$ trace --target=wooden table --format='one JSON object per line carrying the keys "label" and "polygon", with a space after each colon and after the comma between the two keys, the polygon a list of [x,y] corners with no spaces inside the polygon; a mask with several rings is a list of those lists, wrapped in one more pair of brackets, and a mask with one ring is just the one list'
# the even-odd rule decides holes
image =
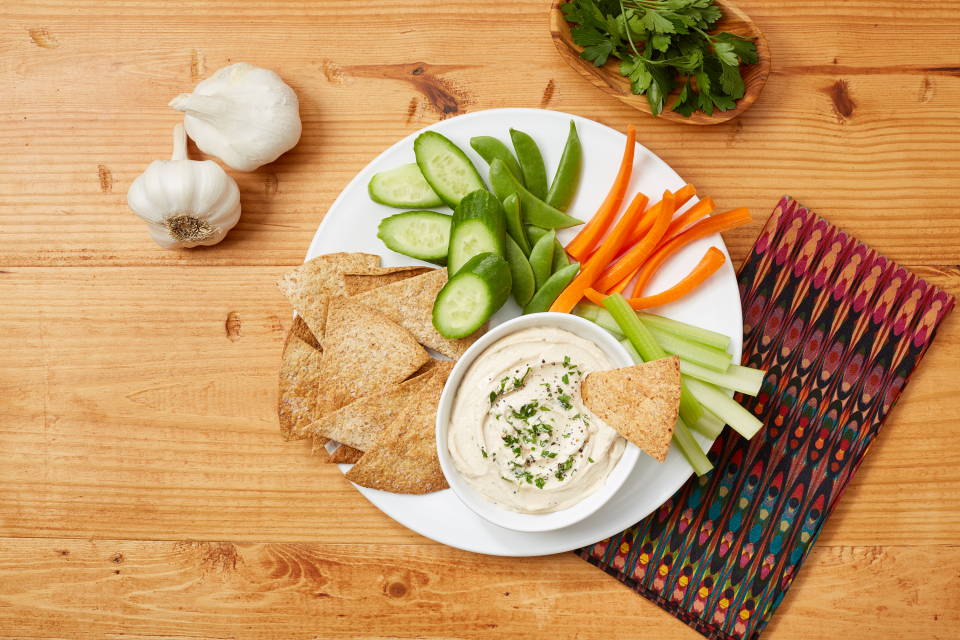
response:
{"label": "wooden table", "polygon": [[[697,634],[572,554],[519,560],[474,555],[437,545],[390,520],[354,490],[335,467],[311,458],[306,443],[280,441],[276,416],[277,370],[292,311],[273,283],[301,260],[325,211],[352,177],[391,143],[439,119],[497,107],[540,107],[584,115],[622,131],[636,123],[639,140],[716,201],[720,210],[749,205],[758,222],[725,238],[738,265],[779,197],[787,193],[941,288],[960,294],[960,157],[959,2],[879,0],[744,0],[740,5],[763,28],[771,46],[774,70],[759,101],[741,118],[704,129],[655,120],[603,95],[562,62],[548,34],[548,0],[418,2],[78,2],[10,0],[0,5],[0,136],[0,508],[0,637],[413,637],[698,638]],[[960,631],[960,447],[956,401],[960,391],[960,321],[950,318],[854,480],[765,635],[771,638],[957,638]],[[299,95],[304,132],[297,148],[253,173],[232,173],[242,190],[243,220],[216,248],[161,251],[126,205],[125,191],[151,160],[170,157],[172,128],[183,118],[166,103],[221,67],[241,60],[276,70]],[[228,336],[227,314],[239,316],[239,328]]]}

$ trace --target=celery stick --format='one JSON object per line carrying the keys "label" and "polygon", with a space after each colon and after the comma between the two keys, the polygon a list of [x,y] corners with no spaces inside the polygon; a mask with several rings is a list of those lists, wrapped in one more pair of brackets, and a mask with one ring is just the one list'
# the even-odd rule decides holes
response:
{"label": "celery stick", "polygon": [[729,346],[730,338],[721,334],[691,325],[667,318],[643,312],[637,312],[640,319],[648,326],[657,328],[674,334],[684,338],[722,350],[726,350]]}
{"label": "celery stick", "polygon": [[704,412],[699,421],[691,426],[691,430],[695,431],[714,441],[718,437],[725,425],[723,421],[718,418],[711,412],[704,407]]}
{"label": "celery stick", "polygon": [[717,387],[693,378],[687,378],[686,382],[691,392],[705,407],[747,439],[751,439],[763,425],[762,422],[741,406]]}
{"label": "celery stick", "polygon": [[603,328],[613,337],[617,340],[619,341],[625,339],[625,336],[618,332],[607,328],[605,327],[601,327]]}
{"label": "celery stick", "polygon": [[583,300],[574,308],[574,314],[585,319],[595,322],[599,312],[603,308],[597,304],[587,300]]}
{"label": "celery stick", "polygon": [[732,356],[726,352],[683,338],[671,333],[652,327],[648,327],[649,332],[656,341],[665,352],[672,355],[677,355],[684,359],[720,372],[725,372],[732,361]]}
{"label": "celery stick", "polygon": [[600,326],[609,330],[623,333],[618,324],[608,310],[601,308],[594,322]]}
{"label": "celery stick", "polygon": [[[682,374],[717,386],[734,390],[750,396],[756,396],[761,387],[763,379],[763,372],[731,364],[724,374],[680,358],[680,369]],[[747,371],[752,371],[761,375],[746,374]]]}
{"label": "celery stick", "polygon": [[673,434],[672,441],[677,447],[699,477],[713,469],[713,465],[704,453],[690,432],[688,428],[682,419],[678,418]]}
{"label": "celery stick", "polygon": [[628,353],[636,364],[642,364],[643,360],[642,359],[632,344],[628,339],[624,339],[619,341],[620,343]]}
{"label": "celery stick", "polygon": [[[645,362],[661,359],[667,356],[644,325],[640,321],[634,311],[620,294],[616,294],[606,297],[603,301],[603,305],[617,323],[621,330],[633,345],[640,356]],[[702,414],[702,408],[694,396],[686,387],[685,382],[681,381],[680,417],[691,424],[697,423]]]}

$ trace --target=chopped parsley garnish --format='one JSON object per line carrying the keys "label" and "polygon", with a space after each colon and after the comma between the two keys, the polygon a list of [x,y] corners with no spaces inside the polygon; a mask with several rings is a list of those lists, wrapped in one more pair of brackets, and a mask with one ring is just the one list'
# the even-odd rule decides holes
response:
{"label": "chopped parsley garnish", "polygon": [[571,454],[565,462],[561,463],[558,467],[557,471],[555,472],[555,476],[559,481],[563,481],[566,476],[567,471],[569,471],[573,465],[574,461],[574,455]]}
{"label": "chopped parsley garnish", "polygon": [[592,458],[588,457],[588,459],[590,463],[594,463],[595,462]]}
{"label": "chopped parsley garnish", "polygon": [[535,399],[531,402],[522,406],[519,411],[515,411],[512,413],[512,417],[526,422],[535,415],[539,408],[538,400]]}
{"label": "chopped parsley garnish", "polygon": [[[525,385],[525,380],[532,368],[528,366],[522,377],[516,378],[512,378],[506,376],[500,380],[499,388],[495,391],[491,391],[489,398],[491,406],[498,398],[506,393],[520,389]],[[511,382],[512,379],[512,387],[507,387]]]}
{"label": "chopped parsley garnish", "polygon": [[481,450],[482,456],[483,458],[487,458],[488,456],[484,448],[484,447],[481,446]]}
{"label": "chopped parsley garnish", "polygon": [[535,484],[539,489],[543,489],[544,486],[546,482],[546,478],[542,476],[537,476],[535,480]]}
{"label": "chopped parsley garnish", "polygon": [[565,438],[568,438],[572,435],[569,433],[565,434],[563,434],[564,439]]}
{"label": "chopped parsley garnish", "polygon": [[571,397],[568,395],[559,395],[558,399],[562,407],[567,410],[571,410],[573,407],[570,401]]}
{"label": "chopped parsley garnish", "polygon": [[553,459],[551,458],[556,458],[558,454],[556,452],[544,451],[543,452],[544,456]]}

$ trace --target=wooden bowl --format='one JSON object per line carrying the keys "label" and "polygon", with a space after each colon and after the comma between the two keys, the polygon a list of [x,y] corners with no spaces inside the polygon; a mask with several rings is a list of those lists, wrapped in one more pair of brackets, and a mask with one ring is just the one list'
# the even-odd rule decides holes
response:
{"label": "wooden bowl", "polygon": [[[665,101],[663,110],[659,117],[663,119],[687,124],[702,125],[718,124],[732,119],[747,109],[757,99],[769,75],[771,64],[769,47],[763,33],[751,19],[739,9],[726,0],[715,0],[715,4],[721,9],[722,16],[716,25],[718,31],[727,31],[737,35],[755,38],[759,62],[748,66],[740,65],[745,87],[744,97],[736,102],[735,108],[722,112],[715,109],[712,116],[698,110],[687,118],[670,110],[679,92],[679,88],[673,91]],[[589,81],[606,93],[641,111],[652,113],[645,95],[633,95],[629,79],[619,75],[619,59],[611,56],[605,65],[596,68],[592,62],[579,58],[583,48],[574,44],[570,31],[570,26],[560,9],[565,0],[554,0],[550,14],[550,28],[554,43],[563,59]]]}

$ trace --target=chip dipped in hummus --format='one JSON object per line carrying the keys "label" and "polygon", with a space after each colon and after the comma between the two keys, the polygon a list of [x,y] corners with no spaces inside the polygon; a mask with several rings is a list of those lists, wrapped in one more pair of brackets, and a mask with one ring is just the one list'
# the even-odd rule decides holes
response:
{"label": "chip dipped in hummus", "polygon": [[598,345],[559,328],[543,327],[523,330],[499,340],[480,354],[466,373],[455,398],[448,435],[448,448],[457,470],[474,489],[491,502],[510,511],[529,514],[548,513],[567,509],[599,491],[624,452],[626,440],[583,405],[581,383],[587,373],[615,368]]}

